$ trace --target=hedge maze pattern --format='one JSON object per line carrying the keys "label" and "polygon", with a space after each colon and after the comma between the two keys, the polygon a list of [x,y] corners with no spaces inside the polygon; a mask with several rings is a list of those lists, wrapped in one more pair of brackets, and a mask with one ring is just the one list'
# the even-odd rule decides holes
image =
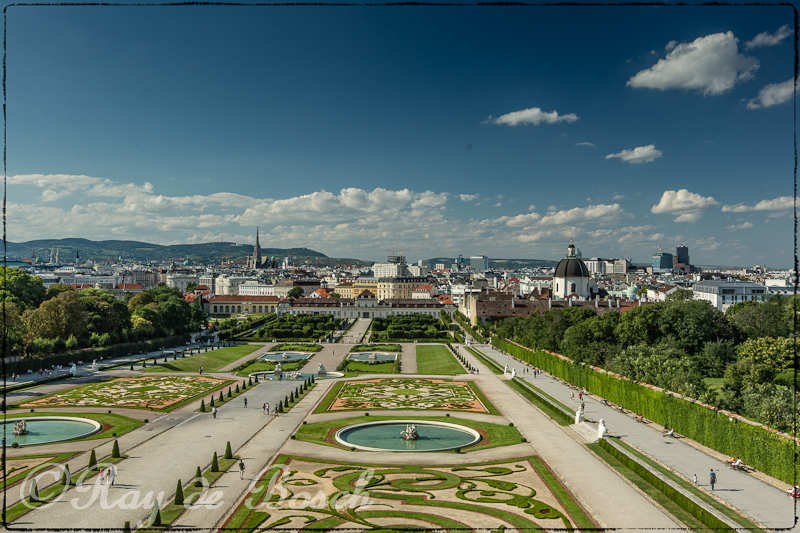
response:
{"label": "hedge maze pattern", "polygon": [[489,412],[470,387],[467,382],[450,381],[438,379],[418,379],[388,378],[348,382],[344,383],[328,410],[333,411],[364,409],[395,410],[449,410],[485,413]]}
{"label": "hedge maze pattern", "polygon": [[[303,458],[282,457],[265,475],[225,526],[234,531],[240,528],[334,530],[382,530],[395,527],[456,531],[553,530],[574,531],[578,523],[591,523],[585,515],[576,522],[535,468],[547,468],[538,457],[533,457],[489,465],[435,466],[404,465],[394,466],[341,465]],[[579,508],[572,499],[569,504],[573,511]]]}
{"label": "hedge maze pattern", "polygon": [[111,407],[165,409],[172,405],[201,394],[213,389],[226,382],[226,380],[202,376],[160,376],[155,377],[121,378],[81,386],[24,403],[22,407]]}

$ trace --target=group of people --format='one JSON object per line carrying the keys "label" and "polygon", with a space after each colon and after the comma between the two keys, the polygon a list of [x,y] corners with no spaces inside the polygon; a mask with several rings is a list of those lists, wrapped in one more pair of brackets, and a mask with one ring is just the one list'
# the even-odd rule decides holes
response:
{"label": "group of people", "polygon": [[743,463],[740,458],[736,457],[738,458],[731,457],[727,462],[730,469],[736,470],[740,470],[743,469]]}
{"label": "group of people", "polygon": [[101,471],[98,477],[98,483],[113,486],[117,476],[117,470],[116,465],[111,465],[111,466],[102,470]]}

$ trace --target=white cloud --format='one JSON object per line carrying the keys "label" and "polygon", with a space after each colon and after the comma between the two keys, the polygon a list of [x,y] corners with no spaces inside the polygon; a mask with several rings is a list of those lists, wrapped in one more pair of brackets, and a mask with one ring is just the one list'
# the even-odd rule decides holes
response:
{"label": "white cloud", "polygon": [[762,88],[757,97],[749,101],[747,105],[747,109],[754,109],[770,107],[782,104],[791,100],[794,94],[794,78],[791,78],[785,82],[774,84],[769,84]]}
{"label": "white cloud", "polygon": [[670,40],[665,46],[665,52],[669,52],[675,48],[677,46],[678,42],[675,40]]}
{"label": "white cloud", "polygon": [[531,204],[533,205],[528,206],[528,211],[531,212],[535,210],[535,205]]}
{"label": "white cloud", "polygon": [[751,222],[747,221],[737,225],[734,225],[726,226],[726,229],[730,231],[734,231],[744,229],[748,229],[753,227],[753,224]]}
{"label": "white cloud", "polygon": [[695,222],[701,218],[704,211],[710,207],[720,204],[711,197],[704,197],[695,193],[690,192],[684,188],[678,191],[670,190],[664,192],[659,203],[651,208],[651,212],[657,214],[668,213],[678,216],[673,220],[676,222]]}
{"label": "white cloud", "polygon": [[502,206],[502,202],[498,202],[492,205],[494,206],[491,207],[496,207],[494,208],[500,207]]}
{"label": "white cloud", "polygon": [[770,211],[787,210],[793,208],[794,204],[794,198],[790,196],[784,196],[769,200],[762,200],[753,206],[748,206],[742,203],[731,205],[724,205],[721,210],[724,212],[733,212],[735,213],[757,211]]}
{"label": "white cloud", "polygon": [[471,194],[473,195],[467,194],[460,194],[459,197],[461,201],[467,202],[476,200],[480,198],[480,194]]}
{"label": "white cloud", "polygon": [[717,33],[697,38],[691,43],[680,43],[673,46],[668,52],[666,58],[659,60],[653,67],[639,72],[628,80],[626,85],[634,88],[667,89],[683,89],[700,91],[705,95],[716,95],[731,90],[737,82],[750,80],[760,65],[758,59],[741,55],[738,50],[738,40],[731,31],[724,33]]}
{"label": "white cloud", "polygon": [[612,200],[616,201],[629,198],[627,196],[619,194],[615,194],[612,198]]}
{"label": "white cloud", "polygon": [[588,146],[595,147],[597,146],[593,143],[589,142],[579,142],[574,145],[576,146]]}
{"label": "white cloud", "polygon": [[620,218],[622,216],[628,216],[622,209],[620,205],[615,203],[610,205],[606,204],[592,205],[585,207],[577,207],[552,213],[549,213],[540,220],[540,225],[555,225],[572,224],[592,221],[593,222],[606,222]]}
{"label": "white cloud", "polygon": [[652,162],[654,159],[662,157],[663,153],[659,150],[657,150],[653,144],[645,146],[637,147],[632,150],[626,150],[613,154],[606,155],[604,159],[618,158],[632,164],[639,164]]}
{"label": "white cloud", "polygon": [[779,44],[780,42],[794,33],[794,31],[786,24],[778,29],[773,35],[768,32],[763,32],[758,34],[752,40],[745,42],[745,48],[748,49],[767,46],[773,46]]}
{"label": "white cloud", "polygon": [[505,220],[505,224],[510,227],[524,227],[529,226],[537,222],[541,219],[541,215],[534,212],[526,214],[521,214],[514,217],[503,217]]}
{"label": "white cloud", "polygon": [[484,122],[514,126],[522,124],[525,125],[529,124],[538,125],[543,122],[550,124],[561,122],[566,122],[570,123],[576,121],[580,118],[574,113],[559,115],[557,111],[545,112],[537,107],[530,108],[505,114],[496,118],[492,116],[487,117]]}
{"label": "white cloud", "polygon": [[50,189],[47,189],[42,192],[41,197],[41,201],[46,202],[52,202],[58,200],[58,199],[73,194],[68,190],[63,190],[58,192]]}

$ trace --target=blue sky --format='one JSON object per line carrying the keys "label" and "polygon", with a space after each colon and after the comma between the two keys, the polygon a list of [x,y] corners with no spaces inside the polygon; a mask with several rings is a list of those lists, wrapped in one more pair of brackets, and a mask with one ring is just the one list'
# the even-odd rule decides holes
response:
{"label": "blue sky", "polygon": [[382,260],[391,247],[405,251],[410,259],[483,254],[493,257],[559,259],[571,237],[586,257],[623,257],[647,263],[655,250],[686,244],[694,264],[791,266],[792,255],[793,104],[794,12],[787,6],[684,7],[680,6],[364,6],[342,7],[299,6],[13,6],[7,9],[8,240],[17,242],[40,238],[132,239],[165,244],[227,240],[250,244],[259,225],[262,247],[306,246],[330,256]]}

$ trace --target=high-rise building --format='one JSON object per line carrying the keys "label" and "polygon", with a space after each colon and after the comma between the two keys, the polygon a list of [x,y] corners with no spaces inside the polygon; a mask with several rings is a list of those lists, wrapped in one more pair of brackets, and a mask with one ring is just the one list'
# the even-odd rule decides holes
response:
{"label": "high-rise building", "polygon": [[469,265],[472,270],[479,272],[484,272],[489,270],[488,257],[484,255],[479,256],[471,256]]}
{"label": "high-rise building", "polygon": [[654,269],[663,270],[667,269],[671,270],[673,267],[673,255],[667,252],[663,252],[660,247],[659,252],[653,253],[652,268]]}
{"label": "high-rise building", "polygon": [[688,247],[682,245],[677,247],[676,251],[677,259],[677,263],[682,263],[686,265],[690,264],[690,259],[688,249]]}

